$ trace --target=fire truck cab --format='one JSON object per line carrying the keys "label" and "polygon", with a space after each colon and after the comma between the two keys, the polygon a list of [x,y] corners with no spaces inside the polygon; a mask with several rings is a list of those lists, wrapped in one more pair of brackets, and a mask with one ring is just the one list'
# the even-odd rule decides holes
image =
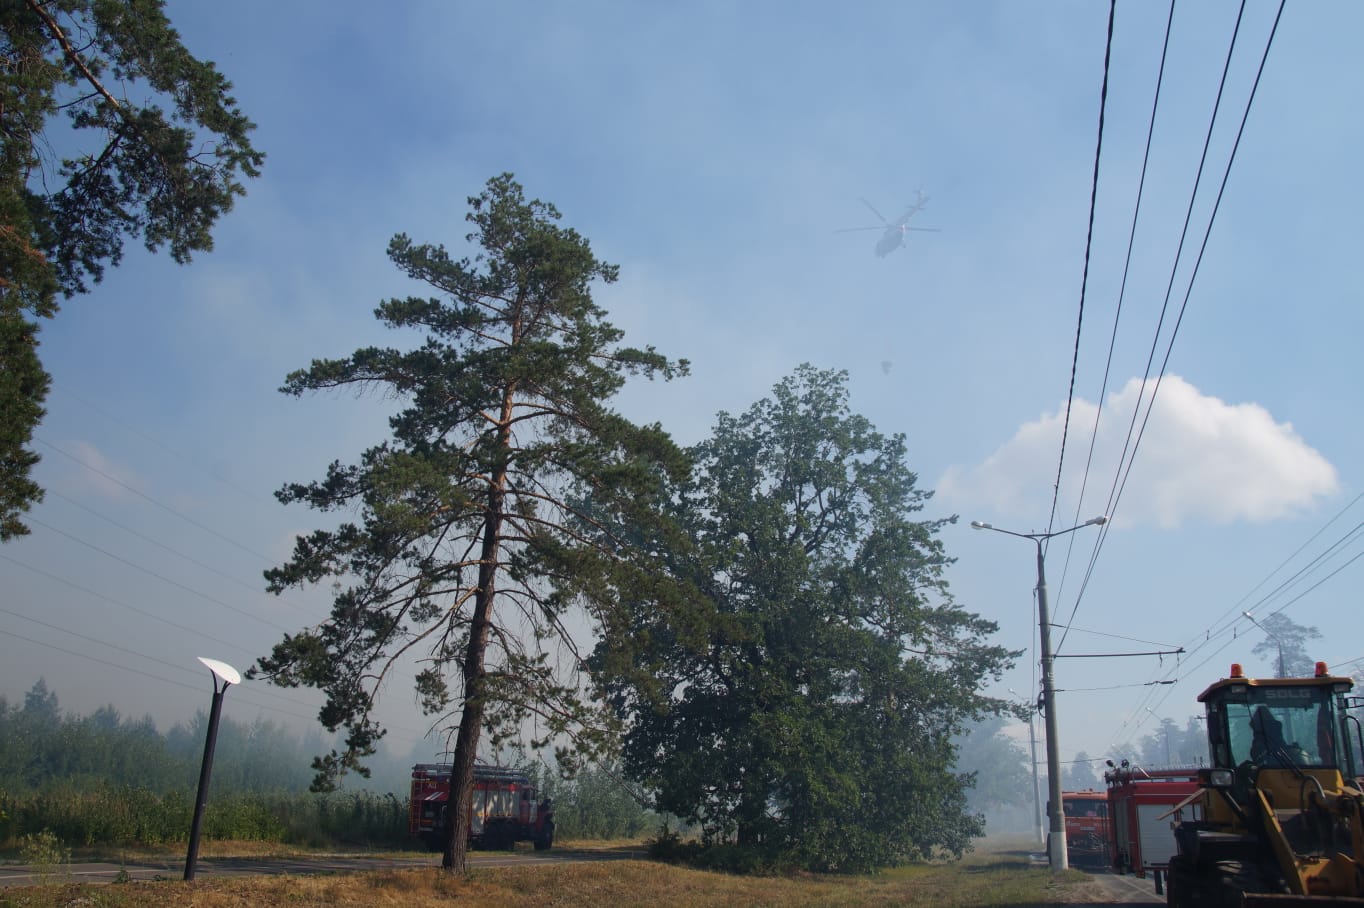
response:
{"label": "fire truck cab", "polygon": [[1088,790],[1062,792],[1068,859],[1073,864],[1106,865],[1110,859],[1108,831],[1108,801],[1106,792]]}

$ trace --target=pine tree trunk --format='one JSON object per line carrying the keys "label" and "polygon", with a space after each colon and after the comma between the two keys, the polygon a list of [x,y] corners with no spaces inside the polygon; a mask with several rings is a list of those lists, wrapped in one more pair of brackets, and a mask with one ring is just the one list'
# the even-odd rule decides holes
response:
{"label": "pine tree trunk", "polygon": [[[486,648],[491,626],[490,617],[495,594],[506,483],[506,470],[504,466],[496,472],[490,489],[479,568],[479,583],[471,625],[469,642],[463,669],[465,701],[454,751],[448,800],[450,807],[449,837],[446,842],[442,865],[447,872],[463,874],[467,872],[474,769],[485,708],[484,689]],[[512,391],[509,387],[504,397],[502,426],[499,430],[499,441],[505,451],[509,446]]]}

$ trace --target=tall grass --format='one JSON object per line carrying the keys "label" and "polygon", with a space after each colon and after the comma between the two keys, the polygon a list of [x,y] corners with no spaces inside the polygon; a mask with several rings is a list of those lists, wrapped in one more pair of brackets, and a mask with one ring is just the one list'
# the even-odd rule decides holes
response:
{"label": "tall grass", "polygon": [[[0,848],[12,849],[25,837],[48,831],[68,846],[154,846],[187,840],[194,804],[193,792],[177,790],[163,795],[131,786],[98,785],[80,790],[64,786],[33,794],[13,796],[0,792]],[[400,847],[407,843],[407,805],[390,795],[380,796],[364,792],[323,795],[290,793],[269,794],[239,793],[210,796],[204,818],[203,836],[208,839],[226,839],[312,846],[349,845]]]}

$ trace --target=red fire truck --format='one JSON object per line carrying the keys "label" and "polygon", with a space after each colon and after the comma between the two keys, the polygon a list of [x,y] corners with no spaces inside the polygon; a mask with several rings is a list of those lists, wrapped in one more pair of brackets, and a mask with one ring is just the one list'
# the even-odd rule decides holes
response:
{"label": "red fire truck", "polygon": [[[517,841],[532,841],[536,850],[545,850],[551,847],[554,834],[552,801],[548,798],[540,799],[529,778],[519,770],[476,764],[471,804],[470,843],[472,847],[493,850],[510,850]],[[422,764],[413,766],[409,813],[409,834],[422,840],[432,850],[443,850],[447,827],[451,764]]]}
{"label": "red fire truck", "polygon": [[1108,801],[1106,793],[1093,790],[1062,792],[1064,810],[1068,860],[1072,864],[1106,865],[1110,859],[1108,829]]}
{"label": "red fire truck", "polygon": [[1175,853],[1176,841],[1172,829],[1176,822],[1198,820],[1200,810],[1196,797],[1192,804],[1189,799],[1201,792],[1195,768],[1180,768],[1145,770],[1138,767],[1124,765],[1105,772],[1112,825],[1112,868],[1119,873],[1131,873],[1143,879],[1149,871],[1153,875],[1156,893],[1161,895],[1163,879],[1171,856]]}

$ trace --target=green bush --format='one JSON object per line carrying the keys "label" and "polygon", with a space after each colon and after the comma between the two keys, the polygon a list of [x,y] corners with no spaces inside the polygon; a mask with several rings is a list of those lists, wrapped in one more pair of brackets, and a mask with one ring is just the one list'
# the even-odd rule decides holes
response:
{"label": "green bush", "polygon": [[23,836],[19,844],[20,859],[31,867],[40,880],[46,881],[51,875],[70,862],[70,850],[64,846],[59,838],[49,830],[45,830]]}

